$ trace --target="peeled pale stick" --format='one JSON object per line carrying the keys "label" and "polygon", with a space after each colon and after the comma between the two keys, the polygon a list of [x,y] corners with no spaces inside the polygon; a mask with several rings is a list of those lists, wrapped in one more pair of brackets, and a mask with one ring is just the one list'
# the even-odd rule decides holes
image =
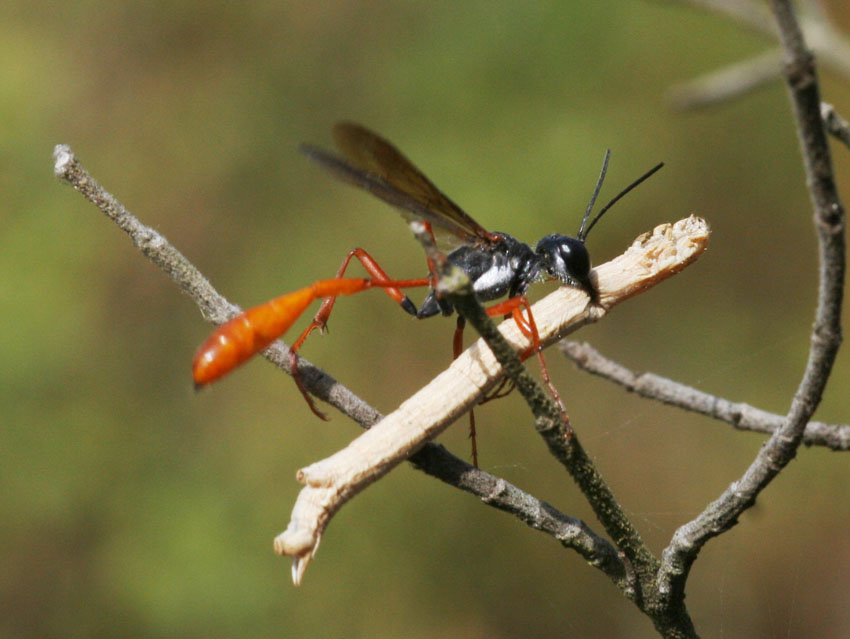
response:
{"label": "peeled pale stick", "polygon": [[[274,540],[275,552],[293,557],[292,573],[294,584],[300,584],[308,564],[315,554],[324,531],[332,516],[348,499],[387,473],[469,410],[498,382],[502,374],[501,367],[483,340],[478,340],[438,376],[389,415],[335,454],[298,471],[295,478],[305,486],[299,494],[287,529]],[[624,254],[596,268],[593,273],[599,292],[599,304],[591,306],[585,293],[574,288],[562,287],[533,306],[532,311],[543,345],[551,344],[584,324],[598,320],[613,306],[651,287],[679,271],[699,257],[706,248],[710,233],[707,222],[692,215],[674,224],[664,224],[637,238]],[[500,325],[501,334],[518,350],[525,350],[531,345],[512,319]]]}

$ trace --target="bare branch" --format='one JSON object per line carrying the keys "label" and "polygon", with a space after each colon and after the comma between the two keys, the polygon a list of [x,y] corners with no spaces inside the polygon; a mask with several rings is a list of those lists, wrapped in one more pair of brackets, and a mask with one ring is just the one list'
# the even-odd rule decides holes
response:
{"label": "bare branch", "polygon": [[431,443],[422,448],[412,459],[419,466],[427,469],[427,473],[440,479],[449,484],[478,496],[483,503],[513,515],[531,527],[548,534],[558,540],[564,547],[576,550],[588,563],[602,571],[624,592],[628,595],[633,586],[626,566],[616,549],[610,542],[594,533],[583,521],[566,515],[544,501],[524,492],[505,480],[475,468],[444,451],[442,446]]}
{"label": "bare branch", "polygon": [[107,191],[84,169],[68,146],[58,144],[54,150],[54,172],[56,176],[66,181],[96,206],[125,232],[146,257],[168,274],[184,292],[196,301],[205,319],[215,323],[222,323],[239,313],[238,307],[229,303],[213,289],[206,278],[156,230],[144,225]]}
{"label": "bare branch", "polygon": [[[485,344],[480,340],[456,359],[450,367],[374,427],[337,453],[298,472],[297,479],[305,485],[296,501],[289,526],[275,541],[276,552],[293,556],[293,574],[297,584],[311,558],[332,515],[352,496],[388,472],[424,443],[435,437],[479,401],[503,377],[502,367]],[[673,225],[667,224],[639,237],[623,255],[595,269],[600,306],[588,306],[585,293],[571,288],[561,288],[534,305],[532,309],[542,345],[548,345],[581,326],[604,316],[608,309],[662,281],[698,258],[706,248],[709,232],[705,222],[692,216]],[[502,334],[515,350],[526,351],[532,344],[511,319],[500,326]],[[454,288],[444,277],[441,285]]]}
{"label": "bare branch", "polygon": [[[651,373],[637,373],[604,356],[588,344],[565,340],[559,344],[560,350],[581,369],[618,384],[642,397],[657,400],[667,404],[725,421],[740,430],[771,434],[783,425],[785,417],[764,411],[744,403],[735,402],[703,392],[697,389]],[[823,446],[836,451],[850,451],[850,425],[832,425],[814,421],[807,424],[803,436],[803,444],[810,446]]]}
{"label": "bare branch", "polygon": [[802,440],[805,427],[820,401],[841,342],[841,312],[845,265],[844,210],[837,193],[825,132],[821,119],[819,90],[813,56],[806,48],[789,0],[772,0],[772,6],[779,25],[783,47],[786,52],[785,73],[795,114],[814,211],[820,251],[820,278],[818,302],[808,361],[804,374],[783,424],[773,434],[741,478],[732,484],[694,520],[679,528],[663,553],[658,579],[659,591],[674,602],[684,599],[684,585],[696,556],[707,541],[734,526],[742,512],[754,504],[758,495],[793,458]]}

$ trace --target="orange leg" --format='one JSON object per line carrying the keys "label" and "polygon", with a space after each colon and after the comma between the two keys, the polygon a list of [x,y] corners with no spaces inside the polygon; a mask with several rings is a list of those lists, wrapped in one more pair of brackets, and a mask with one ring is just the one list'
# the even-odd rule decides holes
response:
{"label": "orange leg", "polygon": [[[298,351],[312,331],[318,328],[321,332],[325,332],[329,318],[335,303],[337,295],[325,298],[310,324],[301,334],[290,348],[290,370],[298,388],[313,413],[325,421],[328,417],[317,408],[313,399],[304,387],[297,369]],[[390,297],[401,305],[404,310],[411,314],[416,315],[416,308],[407,296],[402,293],[399,287],[392,286],[390,278],[369,253],[360,248],[354,248],[344,259],[336,274],[335,278],[342,278],[352,258],[356,257],[375,282],[386,283],[384,290]],[[417,286],[429,285],[433,288],[437,279],[434,262],[429,258],[427,260],[430,276],[427,280],[415,280]],[[432,240],[436,241],[430,223],[423,222]]]}
{"label": "orange leg", "polygon": [[[374,281],[391,283],[390,278],[369,253],[360,248],[355,248],[349,252],[336,273],[335,278],[342,279],[352,258],[357,258]],[[292,347],[297,350],[309,334],[317,328],[323,333],[326,329],[327,323],[337,297],[335,294],[324,299],[322,304],[308,327]],[[384,291],[394,300],[400,304],[408,313],[415,314],[415,309],[408,297],[401,292],[398,287],[391,285],[384,287]]]}
{"label": "orange leg", "polygon": [[[435,263],[431,258],[426,255],[427,263],[431,280],[430,284],[431,288],[436,290],[436,288],[438,277]],[[426,230],[434,244],[436,245],[436,239],[430,222],[423,221]]]}
{"label": "orange leg", "polygon": [[[538,331],[535,323],[530,304],[525,296],[518,296],[492,306],[486,309],[487,315],[494,316],[511,313],[521,332],[532,340],[532,348],[519,355],[523,361],[536,352],[541,366],[541,375],[558,407],[564,423],[569,425],[569,418],[564,404],[549,375],[543,354]],[[527,316],[522,315],[522,307],[526,308]]]}
{"label": "orange leg", "polygon": [[[327,416],[317,408],[311,396],[303,385],[297,368],[298,360],[297,353],[309,335],[317,328],[323,333],[327,329],[327,323],[336,301],[337,295],[333,295],[325,298],[311,322],[296,340],[290,348],[290,370],[293,378],[299,390],[313,413],[323,420],[328,420]],[[382,286],[384,291],[394,300],[400,304],[408,313],[416,315],[416,308],[407,296],[402,293],[398,286],[393,286],[389,277],[368,252],[361,248],[355,248],[349,252],[336,273],[336,278],[342,279],[351,260],[356,257],[378,286]],[[429,284],[429,279],[415,280],[422,286]]]}
{"label": "orange leg", "polygon": [[[536,352],[540,361],[542,377],[558,407],[565,425],[569,423],[569,418],[564,404],[556,388],[550,378],[543,354],[538,332],[531,310],[530,304],[525,296],[518,296],[493,305],[485,309],[488,315],[492,317],[503,315],[513,316],[521,332],[532,340],[532,348],[519,355],[523,361]],[[453,348],[454,360],[462,353],[465,320],[459,315],[453,341]],[[507,395],[513,390],[514,384],[509,380],[503,379],[492,394],[484,397],[479,403],[484,403]],[[478,463],[476,435],[475,411],[471,409],[469,437],[471,441],[473,465],[477,467]],[[522,307],[526,309],[527,317],[522,314]]]}

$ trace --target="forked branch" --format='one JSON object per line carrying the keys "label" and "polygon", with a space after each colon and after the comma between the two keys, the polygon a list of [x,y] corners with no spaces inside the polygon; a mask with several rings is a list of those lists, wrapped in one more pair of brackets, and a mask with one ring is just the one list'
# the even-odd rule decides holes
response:
{"label": "forked branch", "polygon": [[662,568],[658,578],[658,589],[673,602],[684,599],[684,587],[691,567],[702,547],[712,538],[721,534],[736,524],[741,513],[753,505],[758,495],[795,456],[810,418],[819,404],[831,372],[841,341],[841,319],[845,266],[845,213],[836,188],[829,150],[821,114],[821,104],[814,58],[807,48],[789,0],[772,0],[771,4],[776,18],[785,54],[784,72],[797,122],[797,127],[814,213],[814,218],[819,244],[819,294],[807,365],[783,423],[777,428],[743,475],[735,481],[695,519],[679,528],[663,554]]}

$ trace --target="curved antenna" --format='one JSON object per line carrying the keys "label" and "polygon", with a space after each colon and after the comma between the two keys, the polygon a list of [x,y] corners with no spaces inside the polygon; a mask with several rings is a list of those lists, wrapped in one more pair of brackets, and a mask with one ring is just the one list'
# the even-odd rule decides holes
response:
{"label": "curved antenna", "polygon": [[607,204],[603,207],[588,226],[586,230],[581,231],[577,239],[583,242],[593,227],[606,211],[610,209],[617,201],[663,167],[663,161],[651,169],[624,189]]}
{"label": "curved antenna", "polygon": [[605,154],[601,171],[596,184],[595,188],[585,212],[577,238],[578,239],[583,242],[589,230],[585,231],[585,226],[600,191],[606,174],[611,152],[608,148]]}

